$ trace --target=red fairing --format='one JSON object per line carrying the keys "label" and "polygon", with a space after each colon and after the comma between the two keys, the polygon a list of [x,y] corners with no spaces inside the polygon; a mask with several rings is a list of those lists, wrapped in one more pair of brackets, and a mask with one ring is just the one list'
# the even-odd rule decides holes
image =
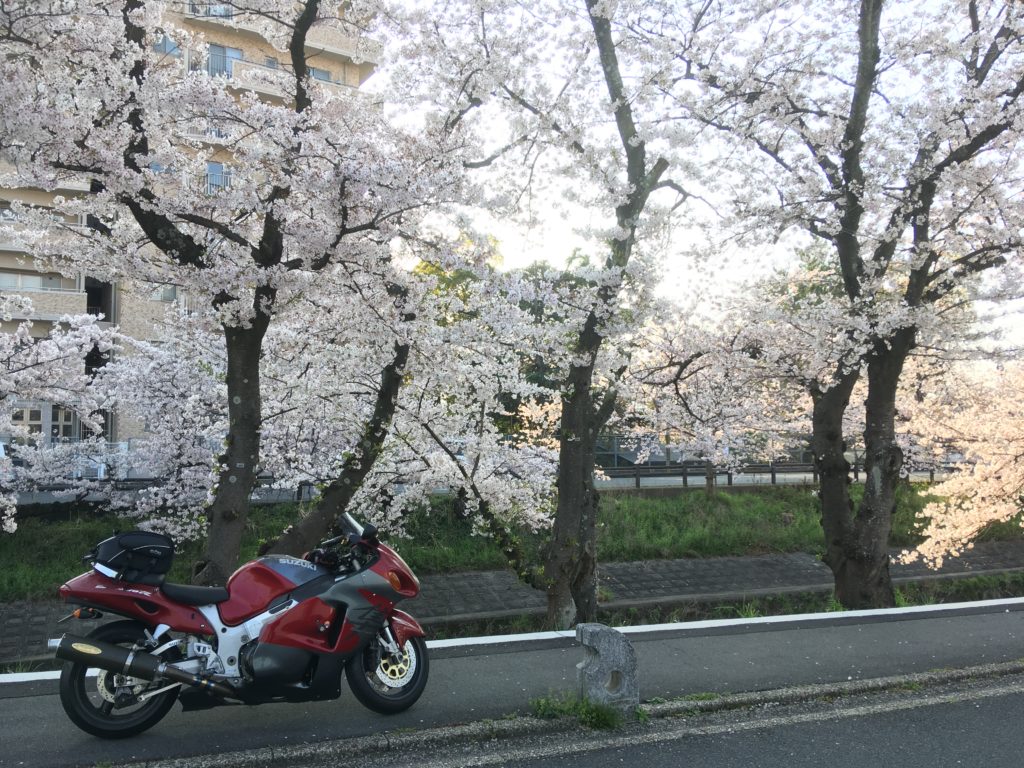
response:
{"label": "red fairing", "polygon": [[336,637],[337,633],[331,633],[331,627],[336,618],[336,610],[316,597],[304,601],[264,627],[260,635],[260,641],[310,650],[316,653],[326,653],[337,650],[329,643],[329,638]]}
{"label": "red fairing", "polygon": [[384,544],[377,544],[379,558],[370,570],[389,580],[389,573],[395,574],[399,581],[399,586],[396,591],[405,599],[412,598],[419,594],[420,585],[419,580],[398,553]]}
{"label": "red fairing", "polygon": [[70,580],[59,588],[59,594],[64,601],[81,603],[101,608],[106,608],[112,612],[138,618],[150,625],[166,624],[177,631],[201,635],[213,634],[213,630],[199,611],[192,607],[170,601],[156,587],[112,580],[92,570]]}
{"label": "red fairing", "polygon": [[273,599],[288,592],[294,587],[294,583],[258,560],[242,566],[232,574],[226,585],[230,595],[229,600],[217,606],[222,620],[227,625],[233,626],[263,611]]}

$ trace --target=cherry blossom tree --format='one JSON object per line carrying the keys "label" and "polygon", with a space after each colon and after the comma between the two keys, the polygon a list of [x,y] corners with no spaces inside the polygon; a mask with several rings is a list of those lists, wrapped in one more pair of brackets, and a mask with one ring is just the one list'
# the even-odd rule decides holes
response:
{"label": "cherry blossom tree", "polygon": [[[541,401],[548,401],[558,393],[532,380],[521,361],[545,346],[551,327],[537,324],[525,306],[541,297],[514,274],[500,275],[487,268],[476,278],[460,281],[456,290],[441,293],[432,342],[416,345],[408,368],[410,375],[399,399],[395,423],[383,456],[367,488],[401,488],[390,496],[391,514],[426,504],[428,495],[443,487],[462,501],[463,513],[474,521],[475,530],[494,539],[521,580],[539,588],[543,582],[537,564],[518,539],[520,530],[542,531],[550,527],[557,455],[551,444],[519,426],[518,410]],[[370,494],[363,490],[361,500],[372,505],[384,493]],[[543,297],[550,301],[550,291],[542,290]]]}
{"label": "cherry blossom tree", "polygon": [[[675,98],[681,115],[704,127],[709,156],[718,173],[716,185],[730,205],[729,230],[740,244],[764,243],[764,235],[796,228],[825,244],[842,290],[838,296],[796,297],[802,321],[779,320],[778,328],[799,326],[804,333],[779,334],[779,353],[767,353],[771,359],[807,366],[800,374],[812,399],[813,449],[820,477],[826,561],[835,575],[837,595],[847,608],[893,605],[887,547],[896,485],[905,461],[896,436],[896,400],[905,363],[923,337],[938,338],[942,312],[951,304],[998,296],[1020,280],[1021,215],[1019,150],[1024,67],[1021,9],[1016,4],[978,1],[917,4],[863,0],[859,4],[762,2],[741,5],[703,0],[684,4],[651,3],[645,18],[631,30],[652,49],[671,51],[687,65],[683,76],[662,81]],[[848,435],[843,420],[860,379],[866,380],[863,432],[866,484],[862,501],[855,508],[849,493]]]}
{"label": "cherry blossom tree", "polygon": [[948,376],[942,388],[928,393],[915,403],[912,420],[913,428],[931,449],[937,461],[948,463],[952,457],[959,457],[949,477],[931,490],[941,499],[927,505],[922,512],[924,542],[904,555],[909,559],[923,558],[938,568],[946,556],[955,555],[972,546],[971,541],[991,523],[1009,521],[1024,510],[1024,368],[1019,362],[997,370],[961,370],[958,375]]}
{"label": "cherry blossom tree", "polygon": [[176,540],[201,539],[206,535],[206,509],[217,480],[217,457],[227,431],[226,354],[223,334],[213,314],[188,313],[172,306],[154,329],[154,339],[144,341],[121,334],[116,335],[113,359],[96,372],[94,386],[120,417],[144,425],[143,434],[134,438],[116,473],[128,479],[137,478],[142,488],[108,489],[113,510],[124,516],[139,520],[142,527],[166,533]]}
{"label": "cherry blossom tree", "polygon": [[[312,79],[305,41],[314,27],[332,26],[367,45],[361,25],[370,9],[351,6],[339,17],[337,1],[232,3],[235,13],[225,23],[253,25],[286,55],[287,65],[262,76],[286,98],[262,100],[222,78],[190,70],[177,52],[188,50],[191,62],[203,61],[205,41],[174,26],[162,3],[131,0],[8,3],[0,11],[6,69],[0,105],[6,115],[0,145],[14,168],[0,180],[4,186],[49,189],[69,180],[88,186],[89,195],[55,198],[52,205],[61,215],[87,217],[88,228],[65,228],[63,239],[53,237],[53,211],[18,211],[26,218],[38,214],[36,231],[46,234],[24,245],[41,265],[115,281],[127,276],[152,283],[173,284],[215,312],[225,338],[227,437],[217,461],[218,480],[209,508],[210,532],[199,581],[222,582],[235,565],[249,499],[259,468],[263,418],[260,364],[264,339],[281,303],[331,267],[344,265],[354,290],[369,282],[395,286],[390,302],[401,305],[405,294],[389,245],[402,228],[414,229],[418,210],[457,195],[461,176],[459,131],[398,131],[374,105],[357,93],[343,97]],[[226,162],[236,169],[229,177],[209,173],[210,162]],[[392,375],[400,377],[404,354],[400,344],[393,349]],[[381,411],[389,410],[390,397],[381,388]]]}
{"label": "cherry blossom tree", "polygon": [[788,455],[792,450],[805,447],[810,428],[804,394],[799,387],[759,360],[757,347],[750,345],[746,330],[749,316],[726,316],[716,325],[699,325],[692,315],[667,309],[645,328],[631,364],[631,375],[639,384],[635,402],[645,404],[647,412],[642,421],[653,433],[662,435],[675,455],[699,459],[712,464],[741,469],[744,462],[769,461]]}
{"label": "cherry blossom tree", "polygon": [[597,2],[476,2],[461,0],[420,6],[410,14],[417,33],[411,38],[422,56],[416,62],[435,99],[454,104],[445,123],[485,122],[493,127],[491,144],[469,166],[497,170],[494,197],[521,211],[546,182],[558,193],[543,197],[545,204],[561,195],[597,213],[602,223],[588,234],[592,243],[591,266],[577,271],[578,291],[569,317],[577,323],[567,338],[568,361],[559,375],[560,418],[557,508],[545,567],[549,622],[559,626],[593,619],[597,609],[595,572],[597,496],[593,481],[596,441],[617,404],[617,384],[625,369],[622,348],[609,342],[639,321],[631,300],[644,293],[642,261],[634,257],[645,249],[652,254],[660,243],[655,237],[669,209],[685,192],[668,174],[669,168],[687,149],[676,124],[666,119],[663,91],[648,77],[651,65],[645,52],[624,44],[620,31],[641,13],[640,4]]}
{"label": "cherry blossom tree", "polygon": [[[92,386],[92,375],[87,371],[86,360],[95,350],[105,354],[112,347],[112,331],[97,324],[95,318],[87,315],[62,317],[44,336],[33,335],[32,305],[30,300],[19,296],[0,295],[0,318],[9,323],[13,317],[26,318],[17,322],[12,332],[0,334],[0,390],[3,396],[0,411],[0,433],[12,439],[0,461],[0,525],[5,533],[13,533],[17,527],[15,518],[17,494],[62,479],[66,482],[65,492],[71,494],[86,493],[92,485],[80,475],[83,445],[45,444],[12,419],[17,400],[43,400],[74,412],[86,428],[100,432],[100,411],[104,405],[102,397]],[[103,454],[101,444],[85,442],[84,453]],[[12,458],[19,458],[19,466],[14,465]]]}

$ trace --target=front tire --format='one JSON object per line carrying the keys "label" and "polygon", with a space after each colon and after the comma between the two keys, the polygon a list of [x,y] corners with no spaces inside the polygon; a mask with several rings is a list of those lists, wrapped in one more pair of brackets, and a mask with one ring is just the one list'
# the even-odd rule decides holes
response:
{"label": "front tire", "polygon": [[[166,715],[177,699],[178,689],[174,688],[141,702],[136,701],[139,694],[165,686],[167,682],[152,682],[90,667],[78,662],[65,662],[60,679],[60,700],[67,715],[79,728],[95,736],[111,739],[124,738],[137,734],[153,726]],[[145,640],[145,627],[136,621],[120,621],[104,625],[91,632],[87,637],[100,641],[129,647],[142,646]]]}
{"label": "front tire", "polygon": [[383,638],[379,634],[363,651],[350,659],[346,666],[346,674],[350,688],[357,699],[368,708],[381,714],[396,714],[409,708],[418,700],[426,685],[429,669],[426,643],[421,636],[408,639],[397,655],[390,653]]}

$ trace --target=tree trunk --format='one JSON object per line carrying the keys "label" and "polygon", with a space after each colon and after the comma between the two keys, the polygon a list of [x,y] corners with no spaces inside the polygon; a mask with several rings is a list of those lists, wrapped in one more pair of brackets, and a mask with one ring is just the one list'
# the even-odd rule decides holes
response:
{"label": "tree trunk", "polygon": [[380,454],[395,412],[397,399],[410,349],[410,344],[395,344],[393,360],[382,370],[380,384],[371,417],[366,425],[358,448],[344,462],[341,474],[327,485],[314,509],[296,523],[285,530],[277,540],[263,547],[260,552],[267,552],[298,555],[313,548],[330,534],[338,519],[344,512]]}
{"label": "tree trunk", "polygon": [[547,620],[555,628],[569,628],[574,622],[595,620],[597,607],[596,586],[596,529],[598,497],[593,478],[595,462],[596,435],[600,427],[591,392],[592,366],[573,366],[570,371],[562,399],[558,475],[558,503],[544,573],[547,584],[548,606]]}
{"label": "tree trunk", "polygon": [[879,343],[867,363],[868,388],[864,437],[865,445],[865,484],[863,497],[855,515],[849,491],[849,465],[843,454],[845,447],[842,431],[842,418],[858,374],[848,375],[827,392],[814,394],[813,437],[815,459],[821,479],[822,523],[826,540],[825,562],[833,572],[837,599],[847,609],[890,607],[896,604],[889,569],[889,541],[897,487],[903,462],[902,452],[895,440],[895,403],[900,374],[914,339],[914,329],[903,329],[895,334],[888,345]]}
{"label": "tree trunk", "polygon": [[261,314],[249,328],[225,327],[229,428],[224,452],[219,458],[219,475],[213,502],[208,508],[210,523],[203,559],[198,563],[192,581],[198,584],[224,584],[238,563],[242,536],[246,525],[251,494],[256,481],[260,451],[261,404],[260,379],[260,365],[261,349],[269,318]]}

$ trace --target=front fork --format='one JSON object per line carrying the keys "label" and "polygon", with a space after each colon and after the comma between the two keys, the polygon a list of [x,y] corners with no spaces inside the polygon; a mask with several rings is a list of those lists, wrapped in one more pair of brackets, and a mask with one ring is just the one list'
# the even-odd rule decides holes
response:
{"label": "front fork", "polygon": [[380,642],[383,647],[389,654],[398,655],[400,647],[391,629],[390,625],[386,623],[383,627],[380,634]]}

